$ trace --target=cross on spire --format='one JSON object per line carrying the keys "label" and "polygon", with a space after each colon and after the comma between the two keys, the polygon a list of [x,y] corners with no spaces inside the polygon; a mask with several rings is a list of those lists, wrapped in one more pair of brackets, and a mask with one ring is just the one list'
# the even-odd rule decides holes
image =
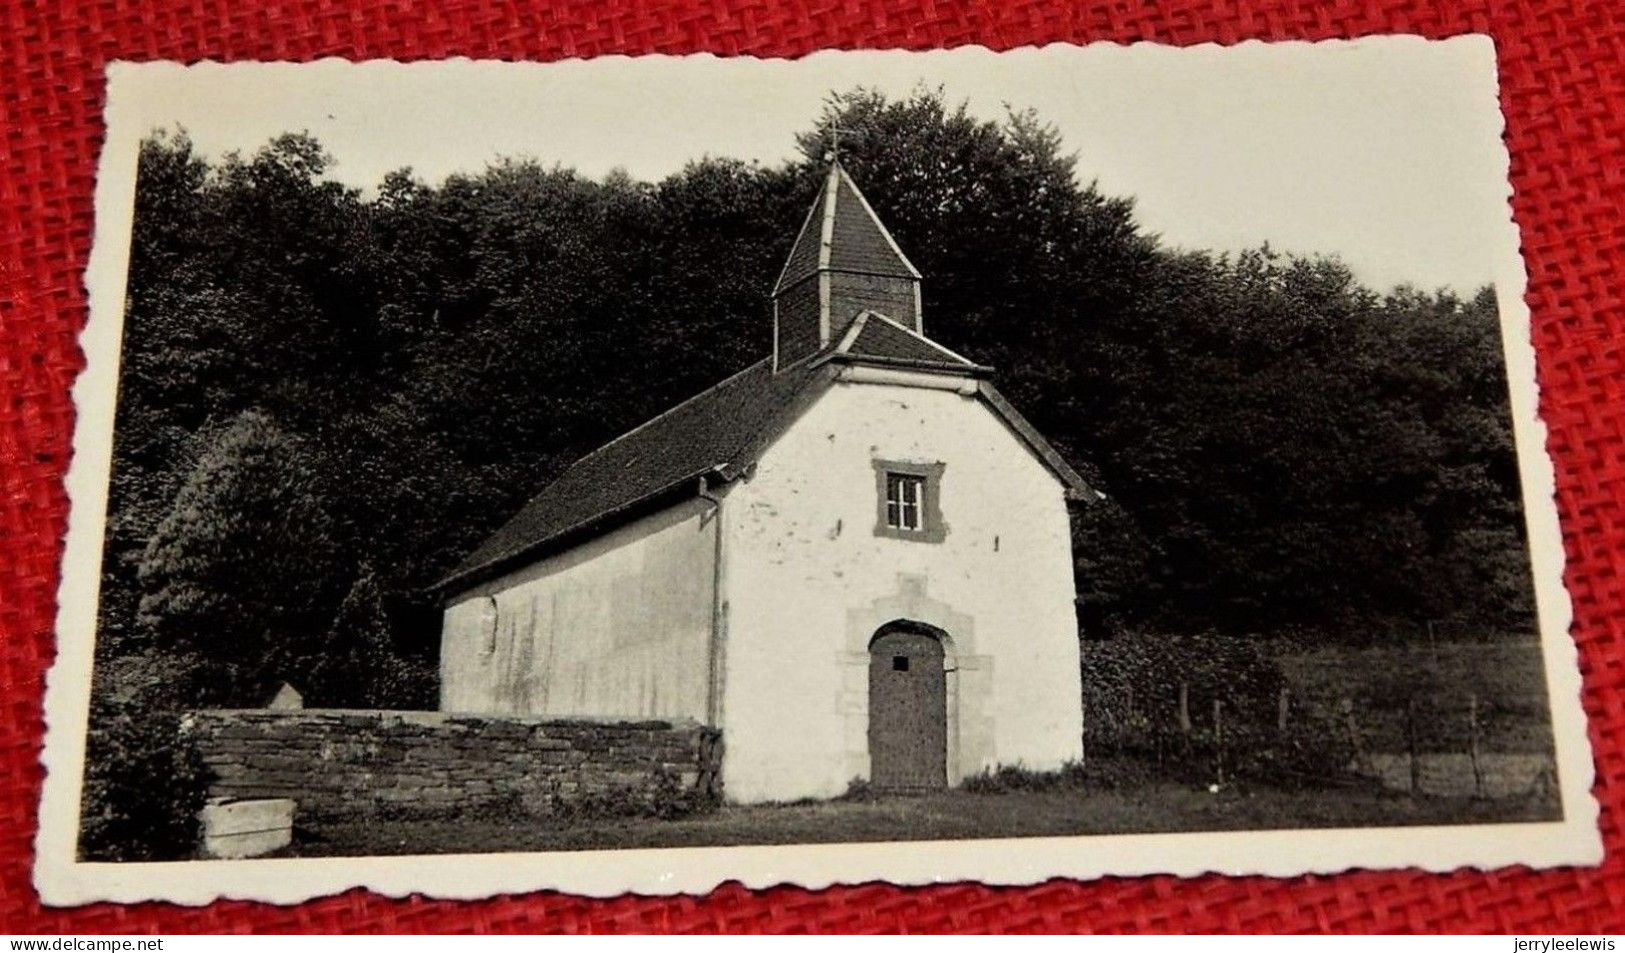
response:
{"label": "cross on spire", "polygon": [[830,146],[825,155],[826,160],[832,163],[838,162],[840,158],[840,136],[844,129],[837,123],[831,123],[829,128],[830,140]]}

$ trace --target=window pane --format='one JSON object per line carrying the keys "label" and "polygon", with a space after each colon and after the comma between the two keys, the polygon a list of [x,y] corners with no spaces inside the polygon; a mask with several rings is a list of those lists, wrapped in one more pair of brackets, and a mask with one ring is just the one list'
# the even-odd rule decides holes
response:
{"label": "window pane", "polygon": [[888,526],[899,529],[917,531],[923,529],[923,516],[921,509],[923,502],[925,477],[909,474],[887,473],[885,485],[885,519]]}

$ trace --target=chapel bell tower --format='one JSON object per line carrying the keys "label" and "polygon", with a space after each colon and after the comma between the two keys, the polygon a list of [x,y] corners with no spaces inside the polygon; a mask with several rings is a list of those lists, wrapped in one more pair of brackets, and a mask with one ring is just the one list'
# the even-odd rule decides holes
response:
{"label": "chapel bell tower", "polygon": [[857,316],[864,311],[876,311],[922,335],[920,274],[910,263],[837,159],[832,162],[822,187],[807,216],[773,292],[775,371],[794,365],[838,341]]}

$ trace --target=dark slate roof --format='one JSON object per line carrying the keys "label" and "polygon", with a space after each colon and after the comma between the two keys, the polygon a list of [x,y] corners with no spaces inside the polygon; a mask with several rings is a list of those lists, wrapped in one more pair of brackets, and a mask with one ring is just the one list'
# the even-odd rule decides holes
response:
{"label": "dark slate roof", "polygon": [[920,275],[906,258],[845,171],[837,165],[838,176],[837,197],[828,265],[831,269],[918,279]]}
{"label": "dark slate roof", "polygon": [[821,188],[804,222],[785,264],[774,290],[774,295],[820,270],[825,261],[822,236],[827,208],[831,200],[832,191],[827,180],[825,187]]}
{"label": "dark slate roof", "polygon": [[[771,358],[758,363],[620,437],[568,467],[436,586],[443,591],[470,586],[510,569],[543,549],[586,539],[684,493],[698,493],[703,480],[731,481],[745,473],[762,450],[839,375],[842,364],[871,364],[983,378],[990,372],[876,311],[860,314],[839,341],[808,360],[775,372]],[[920,278],[840,165],[834,163],[781,274],[774,294],[823,269]],[[1073,470],[985,380],[977,380],[973,391],[1055,472],[1075,500],[1095,497]]]}
{"label": "dark slate roof", "polygon": [[713,473],[723,479],[734,479],[761,448],[761,444],[777,434],[799,400],[815,396],[832,375],[826,363],[811,361],[775,374],[768,358],[652,419],[571,465],[469,556],[440,585],[465,582],[497,572],[516,559],[549,542],[578,533],[590,533],[643,504],[657,501],[663,493],[692,484]]}
{"label": "dark slate roof", "polygon": [[835,162],[831,168],[795,243],[775,288],[774,295],[823,269],[918,279],[919,273],[903,254],[841,165]]}
{"label": "dark slate roof", "polygon": [[[435,587],[445,592],[471,586],[505,572],[542,550],[587,539],[685,493],[697,493],[702,480],[730,481],[744,475],[766,447],[837,378],[842,364],[900,364],[932,371],[984,378],[989,371],[871,311],[865,313],[840,343],[808,361],[775,373],[768,358],[643,424],[568,467]],[[976,381],[975,393],[1059,477],[1070,499],[1090,501],[1100,498],[986,379]]]}
{"label": "dark slate roof", "polygon": [[878,312],[866,310],[856,318],[836,348],[836,355],[849,355],[856,358],[877,358],[884,361],[982,372],[986,369]]}

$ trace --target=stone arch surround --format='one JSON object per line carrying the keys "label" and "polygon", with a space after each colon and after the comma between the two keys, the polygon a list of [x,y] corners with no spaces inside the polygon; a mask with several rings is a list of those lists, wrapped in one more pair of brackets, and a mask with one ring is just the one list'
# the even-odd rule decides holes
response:
{"label": "stone arch surround", "polygon": [[919,623],[937,630],[944,649],[947,703],[947,773],[950,786],[996,762],[992,715],[993,657],[978,652],[974,617],[929,594],[925,576],[899,572],[893,591],[863,606],[847,610],[845,645],[839,660],[843,675],[839,707],[844,721],[845,774],[850,778],[871,778],[868,744],[870,642],[881,628],[893,622]]}

